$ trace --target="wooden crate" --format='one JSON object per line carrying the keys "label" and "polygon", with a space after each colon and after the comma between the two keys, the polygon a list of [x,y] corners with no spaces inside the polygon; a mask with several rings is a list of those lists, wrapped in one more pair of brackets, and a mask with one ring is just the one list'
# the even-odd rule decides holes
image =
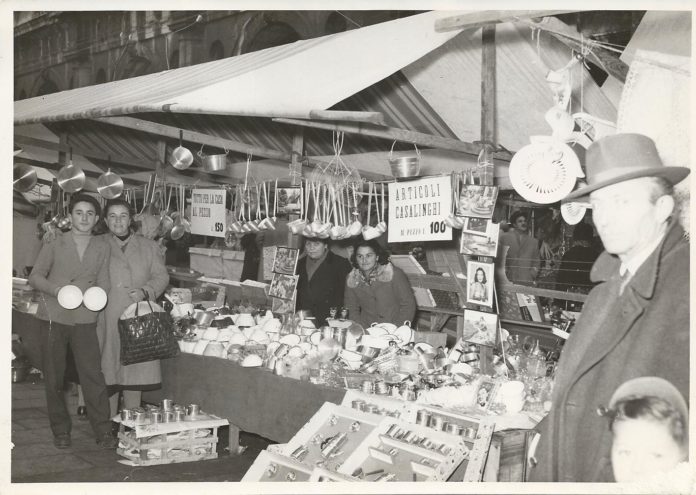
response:
{"label": "wooden crate", "polygon": [[[221,426],[227,425],[229,421],[205,414],[204,419],[167,423],[139,425],[131,421],[121,421],[118,436],[120,443],[117,453],[126,459],[118,462],[129,465],[145,466],[198,461],[217,458],[216,445],[218,441],[217,429]],[[157,457],[151,458],[149,454],[154,451]],[[204,430],[205,436],[200,435]]]}

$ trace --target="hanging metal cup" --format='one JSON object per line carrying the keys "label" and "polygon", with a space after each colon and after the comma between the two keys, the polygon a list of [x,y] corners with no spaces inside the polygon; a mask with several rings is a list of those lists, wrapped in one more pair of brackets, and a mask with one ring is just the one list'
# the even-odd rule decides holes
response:
{"label": "hanging metal cup", "polygon": [[389,155],[389,162],[391,169],[392,175],[397,178],[418,176],[420,172],[420,152],[414,142],[415,154],[413,155],[396,158],[393,157],[393,149],[396,141],[393,142]]}

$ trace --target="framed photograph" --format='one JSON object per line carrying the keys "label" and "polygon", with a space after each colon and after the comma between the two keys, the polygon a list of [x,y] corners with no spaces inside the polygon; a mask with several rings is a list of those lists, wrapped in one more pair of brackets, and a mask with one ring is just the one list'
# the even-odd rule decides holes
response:
{"label": "framed photograph", "polygon": [[493,346],[496,344],[498,315],[494,313],[489,313],[472,310],[464,310],[464,326],[462,338],[468,342],[483,345]]}
{"label": "framed photograph", "polygon": [[297,214],[300,212],[301,194],[301,189],[298,187],[289,187],[287,188],[280,188],[276,189],[277,199],[277,214]]}
{"label": "framed photograph", "polygon": [[461,216],[483,218],[491,218],[494,210],[498,192],[498,186],[471,185],[466,184],[462,185],[459,197],[459,203],[457,211],[457,215]]}
{"label": "framed photograph", "polygon": [[273,297],[271,311],[278,314],[294,314],[295,310],[295,298],[289,300],[281,299]]}
{"label": "framed photograph", "polygon": [[277,273],[274,273],[269,292],[269,296],[287,300],[292,300],[295,293],[297,282],[297,276]]}
{"label": "framed photograph", "polygon": [[276,249],[272,272],[289,275],[294,275],[299,256],[299,249],[287,247],[277,247]]}
{"label": "framed photograph", "polygon": [[474,217],[464,217],[464,224],[462,228],[462,232],[470,233],[477,235],[486,235],[489,225],[493,223],[491,219]]}
{"label": "framed photograph", "polygon": [[494,271],[494,264],[468,260],[467,263],[467,303],[469,303],[491,307],[492,309],[493,301]]}
{"label": "framed photograph", "polygon": [[488,377],[484,377],[480,383],[477,392],[477,407],[483,411],[487,411],[490,405],[494,402],[498,387],[496,383]]}
{"label": "framed photograph", "polygon": [[469,255],[496,257],[499,237],[500,225],[488,219],[469,218],[468,220],[482,220],[486,222],[486,230],[481,234],[463,230],[462,231],[460,242],[460,254]]}

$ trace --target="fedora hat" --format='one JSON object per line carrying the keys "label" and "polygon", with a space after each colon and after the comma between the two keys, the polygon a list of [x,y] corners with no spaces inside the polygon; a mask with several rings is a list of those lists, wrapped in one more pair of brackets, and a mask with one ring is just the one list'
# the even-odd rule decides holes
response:
{"label": "fedora hat", "polygon": [[586,151],[586,173],[587,186],[575,190],[565,197],[564,201],[581,198],[598,189],[621,182],[642,177],[662,177],[673,185],[677,184],[689,174],[690,169],[686,167],[673,167],[664,165],[657,151],[654,141],[650,138],[644,135],[632,133],[626,133],[607,136],[594,142]]}

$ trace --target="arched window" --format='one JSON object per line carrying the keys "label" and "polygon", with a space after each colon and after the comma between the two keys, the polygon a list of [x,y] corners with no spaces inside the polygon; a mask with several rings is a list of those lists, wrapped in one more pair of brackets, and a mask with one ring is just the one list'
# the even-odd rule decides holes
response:
{"label": "arched window", "polygon": [[328,17],[326,21],[325,28],[325,34],[332,34],[345,31],[347,30],[347,22],[345,18],[337,12],[332,12]]}
{"label": "arched window", "polygon": [[279,22],[272,22],[265,26],[254,36],[253,40],[247,47],[243,49],[244,53],[256,51],[271,47],[279,46],[297,41],[301,39],[300,35],[292,27],[285,23]]}
{"label": "arched window", "polygon": [[209,60],[218,60],[224,58],[224,46],[220,40],[215,40],[211,45],[209,53]]}

